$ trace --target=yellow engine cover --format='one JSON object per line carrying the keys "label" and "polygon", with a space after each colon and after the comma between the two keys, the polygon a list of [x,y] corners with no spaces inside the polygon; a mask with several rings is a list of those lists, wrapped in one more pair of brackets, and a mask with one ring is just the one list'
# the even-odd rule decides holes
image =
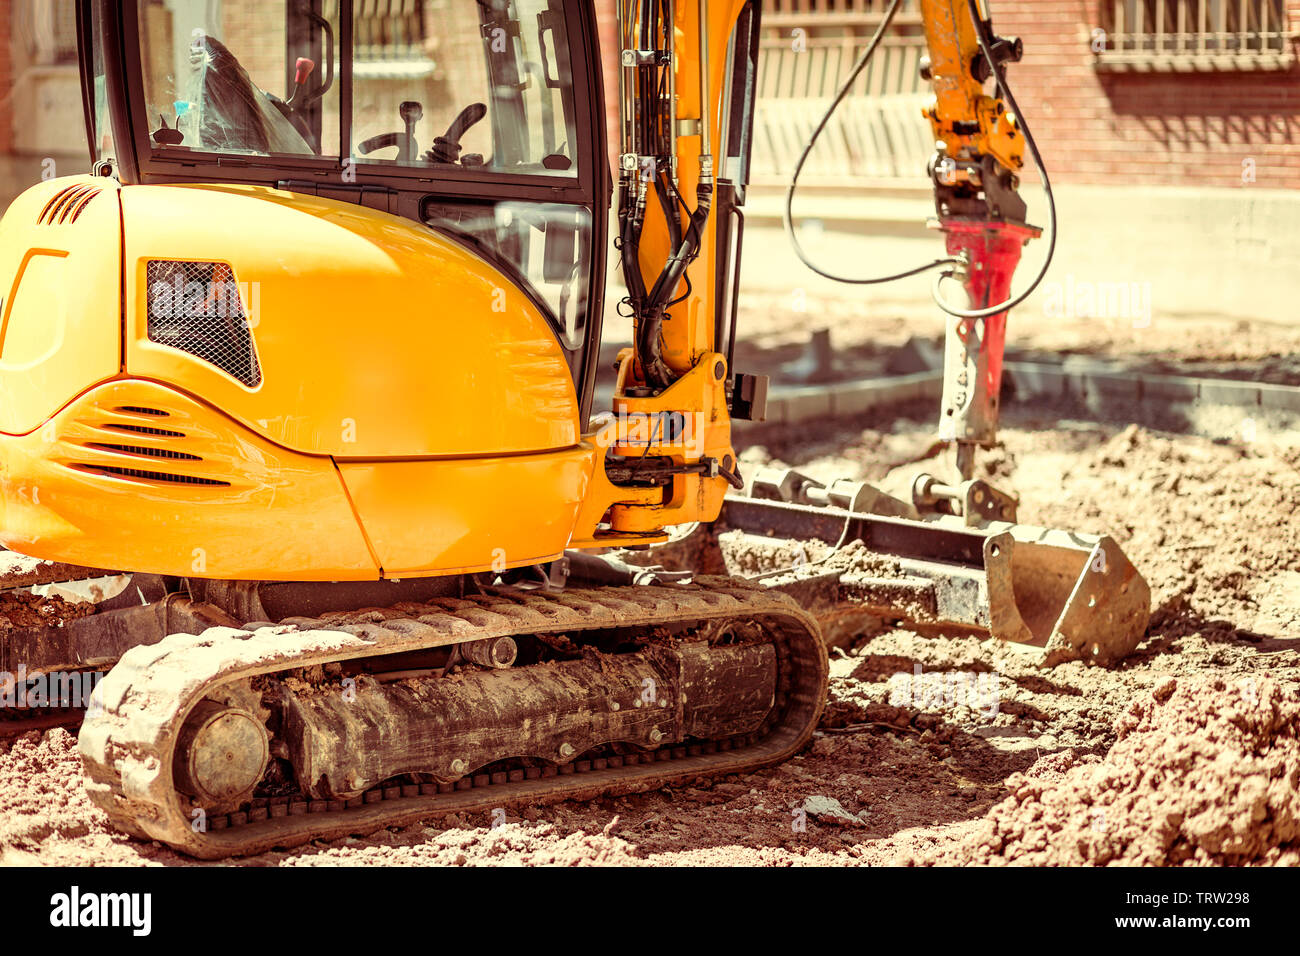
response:
{"label": "yellow engine cover", "polygon": [[[90,177],[41,184],[16,201],[0,225],[0,291],[6,292],[0,341],[0,544],[35,556],[88,565],[184,576],[277,580],[353,580],[499,569],[556,559],[569,543],[600,452],[580,437],[577,394],[562,350],[537,305],[488,262],[451,241],[403,219],[356,206],[259,187],[128,186]],[[150,332],[149,262],[220,263],[237,288],[260,374],[248,381]]]}
{"label": "yellow engine cover", "polygon": [[92,384],[116,376],[121,366],[121,233],[118,191],[115,181],[87,178],[48,181],[26,191],[13,202],[0,222],[0,421],[0,433],[20,434],[36,430],[57,411]]}
{"label": "yellow engine cover", "polygon": [[[205,186],[138,186],[122,189],[127,317],[126,369],[133,375],[171,382],[207,400],[266,438],[295,450],[350,458],[441,457],[533,452],[571,447],[579,441],[578,407],[574,386],[558,341],[531,299],[482,259],[452,241],[395,216],[344,203],[259,187]],[[145,268],[151,259],[227,262],[244,299],[263,376],[260,386],[250,389],[207,362],[149,340]]]}

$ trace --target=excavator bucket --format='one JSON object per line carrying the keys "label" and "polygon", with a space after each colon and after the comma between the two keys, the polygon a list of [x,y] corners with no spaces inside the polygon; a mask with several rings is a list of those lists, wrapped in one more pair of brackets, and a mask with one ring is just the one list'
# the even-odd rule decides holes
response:
{"label": "excavator bucket", "polygon": [[950,514],[918,518],[859,511],[830,502],[823,506],[736,495],[727,499],[720,520],[636,558],[668,568],[693,568],[757,579],[767,586],[788,593],[818,619],[828,644],[839,644],[880,624],[902,624],[926,631],[963,631],[990,635],[1035,656],[1044,667],[1075,659],[1107,666],[1132,652],[1144,636],[1150,613],[1150,588],[1113,538],[982,519],[972,522]]}

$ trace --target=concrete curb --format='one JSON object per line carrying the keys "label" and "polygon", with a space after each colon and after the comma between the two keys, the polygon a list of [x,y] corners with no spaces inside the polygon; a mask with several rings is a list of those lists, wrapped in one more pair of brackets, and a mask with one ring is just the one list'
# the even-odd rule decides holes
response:
{"label": "concrete curb", "polygon": [[[1140,373],[1101,363],[1066,363],[1060,366],[1046,363],[1010,362],[1005,365],[1017,388],[1017,401],[1038,396],[1079,398],[1092,410],[1114,405],[1174,406],[1191,405],[1262,409],[1300,414],[1300,387],[1221,379],[1208,379]],[[739,428],[791,424],[852,416],[871,409],[920,400],[940,401],[942,394],[942,375],[938,370],[912,374],[839,383],[774,388],[769,398],[767,420],[761,423],[735,422]]]}
{"label": "concrete curb", "polygon": [[1010,362],[1005,366],[1015,382],[1018,397],[1038,395],[1075,397],[1086,401],[1169,404],[1197,404],[1236,407],[1253,407],[1300,413],[1300,387],[1235,380],[1197,378],[1134,372],[1102,363],[1067,362],[1059,366],[1042,363]]}

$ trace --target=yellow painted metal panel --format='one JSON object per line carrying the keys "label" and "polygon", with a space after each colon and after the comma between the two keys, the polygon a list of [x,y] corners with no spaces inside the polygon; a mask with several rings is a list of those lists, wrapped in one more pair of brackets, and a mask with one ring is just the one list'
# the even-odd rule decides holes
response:
{"label": "yellow painted metal panel", "polygon": [[374,580],[379,575],[335,466],[329,457],[295,454],[266,441],[210,407],[157,383],[121,380],[95,388],[67,407],[45,426],[26,436],[0,436],[0,544],[26,554],[95,567],[209,578],[285,580]]}
{"label": "yellow painted metal panel", "polygon": [[387,577],[423,574],[494,570],[549,561],[561,556],[568,542],[592,473],[595,449],[587,443],[564,451],[540,455],[448,461],[361,463],[340,463],[340,469],[356,509]]}
{"label": "yellow painted metal panel", "polygon": [[0,224],[0,411],[0,433],[23,434],[40,427],[54,412],[93,384],[115,376],[120,370],[121,319],[120,300],[120,217],[116,183],[97,177],[72,177],[44,182],[23,193],[7,210]]}
{"label": "yellow painted metal panel", "polygon": [[[452,241],[407,220],[354,205],[260,187],[214,186],[135,186],[122,190],[126,240],[127,366],[130,374],[171,382],[210,401],[267,438],[294,450],[351,458],[447,456],[537,452],[573,446],[579,439],[577,397],[560,345],[536,305],[492,266]],[[262,383],[251,389],[208,362],[148,339],[146,264],[151,258],[229,263],[248,314],[262,371]]]}

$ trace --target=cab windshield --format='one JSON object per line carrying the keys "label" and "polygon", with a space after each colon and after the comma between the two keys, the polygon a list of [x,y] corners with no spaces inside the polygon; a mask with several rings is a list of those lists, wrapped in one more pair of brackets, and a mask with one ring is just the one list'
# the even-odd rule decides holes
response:
{"label": "cab windshield", "polygon": [[333,161],[343,166],[473,169],[519,175],[576,176],[573,85],[562,0],[373,0],[344,4],[331,0],[145,0],[140,4],[142,69],[151,145],[159,158],[182,158],[188,153]]}

